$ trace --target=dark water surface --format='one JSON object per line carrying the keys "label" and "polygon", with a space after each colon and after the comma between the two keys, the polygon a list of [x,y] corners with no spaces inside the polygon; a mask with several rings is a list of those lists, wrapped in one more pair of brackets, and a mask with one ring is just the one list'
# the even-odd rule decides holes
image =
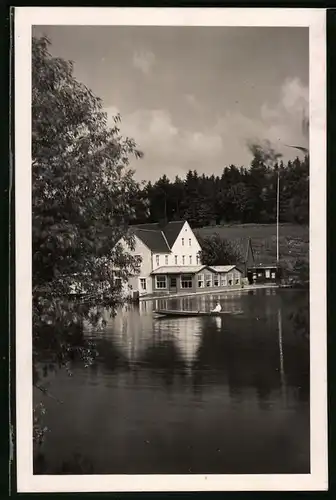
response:
{"label": "dark water surface", "polygon": [[[49,390],[61,403],[36,391],[34,403],[43,402],[47,410],[44,422],[50,430],[42,447],[43,460],[34,472],[55,473],[135,474],[147,473],[176,474],[201,473],[308,473],[310,448],[309,415],[309,344],[305,330],[308,320],[308,293],[300,291],[270,289],[165,300],[141,303],[139,307],[128,306],[110,321],[103,332],[97,333],[87,330],[84,335],[94,338],[97,344],[98,357],[92,366],[86,367],[79,361],[73,363],[71,377],[62,369],[46,376]],[[162,307],[209,310],[218,297],[224,310],[242,314],[217,317],[154,319],[152,309]]]}

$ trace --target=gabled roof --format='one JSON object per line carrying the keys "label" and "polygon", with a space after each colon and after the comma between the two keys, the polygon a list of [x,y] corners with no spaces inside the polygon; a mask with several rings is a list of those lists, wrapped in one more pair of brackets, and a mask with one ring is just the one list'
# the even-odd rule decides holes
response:
{"label": "gabled roof", "polygon": [[133,228],[135,235],[143,241],[143,242],[151,251],[159,253],[170,253],[171,251],[163,234],[161,230],[140,229],[137,227]]}
{"label": "gabled roof", "polygon": [[255,265],[255,261],[254,254],[252,246],[251,238],[248,239],[245,261],[246,266],[253,266]]}
{"label": "gabled roof", "polygon": [[165,226],[163,230],[169,245],[171,247],[173,246],[175,242],[185,223],[185,221],[171,221]]}
{"label": "gabled roof", "polygon": [[209,266],[209,268],[216,272],[220,273],[224,273],[229,272],[237,267],[234,265],[219,265],[217,266]]}
{"label": "gabled roof", "polygon": [[148,247],[151,251],[159,253],[170,253],[171,249],[185,222],[186,221],[171,221],[162,227],[159,223],[149,223],[136,225],[132,227],[134,232]]}

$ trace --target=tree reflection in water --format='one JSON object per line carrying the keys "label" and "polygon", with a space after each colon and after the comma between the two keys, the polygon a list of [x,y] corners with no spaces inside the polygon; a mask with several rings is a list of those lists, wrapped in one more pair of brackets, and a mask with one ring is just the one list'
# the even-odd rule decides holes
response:
{"label": "tree reflection in water", "polygon": [[175,376],[181,377],[185,376],[186,365],[173,339],[163,339],[147,347],[140,361],[144,364],[144,368],[152,371],[155,375],[159,375],[167,386],[171,386],[173,384]]}
{"label": "tree reflection in water", "polygon": [[[101,331],[94,333],[88,329],[74,337],[74,353],[79,352],[78,347],[88,344],[95,347],[94,361],[87,371],[92,377],[90,384],[82,372],[80,355],[74,355],[69,366],[84,382],[73,380],[67,403],[83,429],[87,429],[88,422],[101,421],[106,427],[106,441],[117,440],[126,453],[130,451],[133,436],[141,436],[142,428],[150,445],[142,449],[143,439],[139,438],[135,456],[130,459],[135,472],[138,465],[143,471],[145,460],[138,464],[136,456],[143,454],[147,461],[153,459],[155,442],[161,443],[156,451],[166,460],[178,451],[181,457],[185,454],[195,466],[201,459],[192,452],[183,450],[184,443],[192,444],[218,471],[218,459],[206,454],[207,442],[216,442],[216,425],[221,441],[233,444],[248,427],[252,413],[258,435],[263,436],[262,425],[266,422],[268,436],[272,436],[274,418],[274,433],[278,433],[277,422],[291,418],[293,406],[302,401],[302,413],[309,400],[309,325],[307,297],[283,293],[275,294],[242,294],[236,298],[221,299],[227,311],[243,311],[238,315],[227,315],[223,317],[173,318],[158,321],[153,316],[151,303],[125,309]],[[81,448],[83,455],[91,457],[91,462],[77,455],[69,459],[73,451],[72,438],[67,432],[75,432],[77,441],[82,439],[75,429],[62,431],[61,425],[56,431],[67,436],[66,450],[60,452],[62,459],[57,464],[45,466],[39,454],[34,463],[35,473],[51,473],[100,473],[104,463],[97,450],[93,451],[84,441]],[[91,408],[87,419],[76,414],[77,389],[81,395],[79,401],[94,401],[99,407],[99,411]],[[118,458],[120,451],[107,452],[115,470],[130,474],[129,469]],[[204,311],[211,306],[210,297],[194,297],[183,304],[193,310],[201,300]],[[41,366],[46,366],[45,373],[49,373],[56,360],[40,351]],[[239,462],[238,457],[230,459],[226,456],[227,471],[232,467]],[[289,459],[287,455],[281,467],[285,470]],[[180,308],[181,304],[175,299],[172,307]],[[166,438],[168,434],[175,444],[170,446]],[[122,435],[114,434],[115,424]],[[256,446],[251,435],[249,446]],[[53,424],[58,426],[56,410]],[[169,427],[169,431],[162,431],[161,426]],[[227,425],[233,428],[227,435]],[[90,440],[90,446],[95,447],[95,442]],[[49,456],[54,455],[49,445]],[[58,394],[62,393],[62,388],[58,386]],[[304,415],[304,427],[308,419]]]}

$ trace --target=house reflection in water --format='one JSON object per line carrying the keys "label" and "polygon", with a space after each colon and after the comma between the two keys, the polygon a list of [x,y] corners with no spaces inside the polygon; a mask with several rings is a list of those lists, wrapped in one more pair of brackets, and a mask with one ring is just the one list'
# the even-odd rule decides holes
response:
{"label": "house reflection in water", "polygon": [[[272,390],[281,390],[283,395],[286,391],[286,383],[284,372],[281,306],[272,291],[264,291],[267,299],[261,309],[259,301],[250,298],[248,307],[244,302],[244,313],[238,317],[230,314],[222,316],[166,318],[156,319],[151,313],[156,303],[146,302],[140,303],[139,307],[131,305],[121,309],[115,318],[109,320],[105,331],[98,334],[111,345],[111,349],[115,347],[135,375],[141,373],[143,377],[148,370],[156,377],[165,372],[170,385],[180,375],[192,377],[192,384],[201,396],[204,387],[210,383],[227,387],[230,398],[237,400],[242,397],[242,391],[257,389],[259,400],[267,404]],[[241,312],[242,301],[235,298],[231,293],[210,296],[186,297],[168,300],[157,299],[157,302],[167,302],[164,306],[172,309],[209,310],[217,301],[221,302],[223,311],[230,313]],[[276,328],[278,332],[276,343],[272,333]],[[259,356],[264,351],[268,353],[266,358]]]}
{"label": "house reflection in water", "polygon": [[[181,318],[157,320],[150,314],[153,306],[150,302],[143,302],[140,307],[130,306],[126,308],[122,308],[114,318],[108,318],[106,328],[99,332],[99,336],[118,346],[124,356],[132,366],[141,363],[150,351],[150,357],[151,361],[160,363],[160,358],[163,362],[162,354],[163,350],[168,349],[173,356],[173,349],[175,349],[186,368],[190,369],[197,352],[201,339],[202,326],[200,318]],[[152,359],[157,353],[157,360]],[[185,301],[185,307],[189,303]]]}

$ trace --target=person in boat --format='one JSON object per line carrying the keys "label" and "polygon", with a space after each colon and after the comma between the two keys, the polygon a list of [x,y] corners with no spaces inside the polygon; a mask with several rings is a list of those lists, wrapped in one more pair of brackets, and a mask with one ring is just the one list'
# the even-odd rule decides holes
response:
{"label": "person in boat", "polygon": [[221,308],[222,309],[220,304],[221,303],[217,302],[216,307],[210,312],[221,312]]}

